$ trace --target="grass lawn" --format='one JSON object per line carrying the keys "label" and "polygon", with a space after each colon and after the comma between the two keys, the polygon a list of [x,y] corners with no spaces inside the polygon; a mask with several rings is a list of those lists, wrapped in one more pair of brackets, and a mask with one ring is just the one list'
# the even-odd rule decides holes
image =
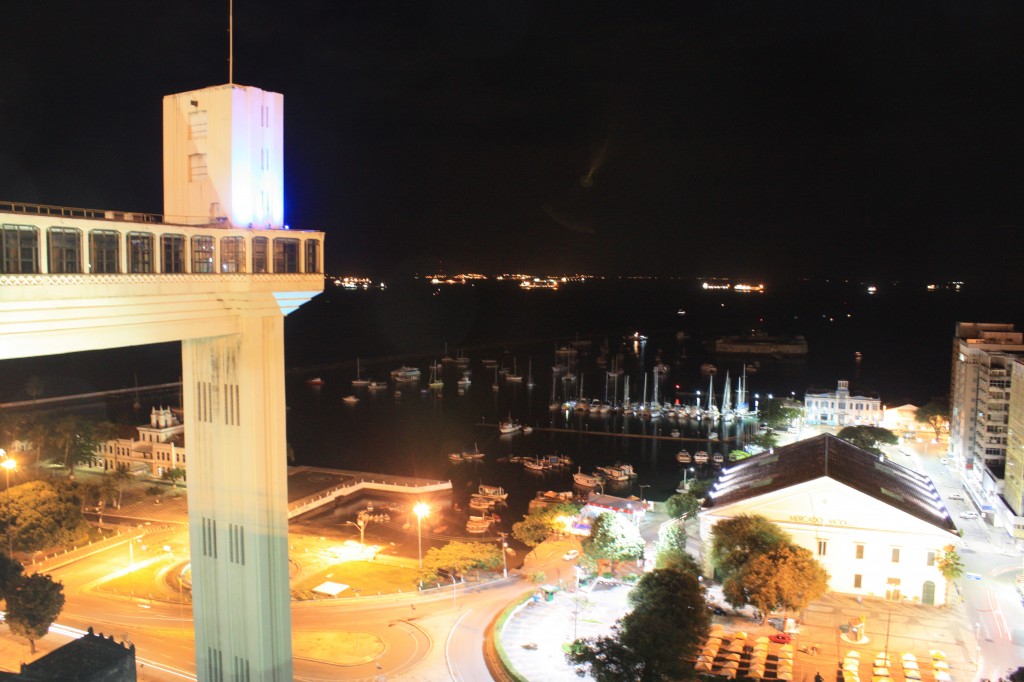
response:
{"label": "grass lawn", "polygon": [[292,595],[294,599],[310,599],[318,597],[312,593],[313,588],[326,581],[350,585],[348,589],[339,594],[339,597],[351,597],[414,591],[418,586],[417,569],[369,561],[345,561],[333,565],[321,571],[304,576],[292,586]]}

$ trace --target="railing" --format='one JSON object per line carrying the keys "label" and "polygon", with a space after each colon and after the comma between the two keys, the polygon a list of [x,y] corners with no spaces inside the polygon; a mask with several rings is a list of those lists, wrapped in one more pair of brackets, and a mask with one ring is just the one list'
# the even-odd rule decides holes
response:
{"label": "railing", "polygon": [[216,218],[185,216],[167,216],[151,213],[116,211],[75,207],[68,207],[18,202],[4,201],[0,200],[0,212],[6,212],[18,214],[126,222],[157,223],[171,222],[180,224],[195,225],[221,226],[228,221],[224,216]]}

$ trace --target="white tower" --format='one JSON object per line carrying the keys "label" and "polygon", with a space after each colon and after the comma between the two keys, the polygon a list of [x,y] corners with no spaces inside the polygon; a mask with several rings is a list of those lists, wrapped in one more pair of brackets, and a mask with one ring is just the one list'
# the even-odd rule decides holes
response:
{"label": "white tower", "polygon": [[206,224],[226,222],[235,227],[283,228],[284,224],[283,167],[283,95],[248,86],[227,84],[166,96],[163,101],[164,189],[164,213],[166,221],[188,224]]}

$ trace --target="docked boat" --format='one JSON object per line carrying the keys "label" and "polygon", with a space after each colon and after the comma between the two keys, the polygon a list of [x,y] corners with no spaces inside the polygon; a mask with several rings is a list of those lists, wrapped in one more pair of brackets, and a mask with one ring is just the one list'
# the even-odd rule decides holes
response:
{"label": "docked boat", "polygon": [[383,390],[387,388],[387,384],[383,382],[370,381],[368,385],[368,389],[372,391]]}
{"label": "docked boat", "polygon": [[524,468],[529,471],[540,472],[545,471],[548,467],[546,462],[538,458],[532,458],[528,457],[523,459]]}
{"label": "docked boat", "polygon": [[461,453],[464,460],[481,460],[485,457],[484,453],[480,452],[475,443],[473,451],[466,450]]}
{"label": "docked boat", "polygon": [[470,533],[479,534],[485,533],[490,527],[493,521],[490,516],[475,516],[471,515],[466,525],[466,531]]}
{"label": "docked boat", "polygon": [[448,459],[453,462],[460,462],[464,461],[463,454],[460,452],[453,452],[448,454]]}
{"label": "docked boat", "polygon": [[700,371],[702,375],[713,375],[717,373],[717,367],[710,363],[704,363],[700,365]]}
{"label": "docked boat", "polygon": [[501,501],[505,501],[509,494],[500,486],[494,486],[481,484],[478,488],[478,494]]}
{"label": "docked boat", "polygon": [[687,464],[691,463],[692,459],[691,454],[685,450],[681,450],[676,456],[677,462],[683,464]]}
{"label": "docked boat", "polygon": [[516,364],[516,360],[517,359],[513,358],[513,369],[511,373],[506,374],[505,379],[508,382],[523,382],[523,377],[518,373]]}
{"label": "docked boat", "polygon": [[724,459],[723,455],[716,453],[712,455],[712,459],[713,463],[717,464],[721,464],[724,463]]}
{"label": "docked boat", "polygon": [[604,479],[600,476],[596,474],[583,474],[580,468],[578,472],[573,474],[574,481],[578,486],[588,488],[596,487],[604,483]]}
{"label": "docked boat", "polygon": [[708,455],[706,451],[697,451],[694,456],[694,462],[699,464],[708,462]]}
{"label": "docked boat", "polygon": [[468,504],[470,508],[481,511],[486,511],[492,509],[495,505],[497,501],[493,499],[475,494],[473,494]]}
{"label": "docked boat", "polygon": [[392,379],[397,382],[411,382],[418,381],[421,376],[421,372],[418,368],[403,366],[392,371],[391,374]]}
{"label": "docked boat", "polygon": [[313,377],[306,379],[305,383],[309,386],[314,387],[319,387],[324,385],[324,380],[320,377]]}
{"label": "docked boat", "polygon": [[607,481],[612,482],[627,482],[630,478],[628,474],[622,471],[619,467],[613,466],[598,466],[596,468],[598,473],[602,474],[603,478]]}
{"label": "docked boat", "polygon": [[498,425],[499,433],[503,435],[516,433],[522,429],[522,425],[516,420],[508,419],[510,420],[500,421]]}
{"label": "docked boat", "polygon": [[529,434],[533,432],[534,428],[528,425],[524,425],[522,428],[522,433],[525,434]]}
{"label": "docked boat", "polygon": [[348,395],[343,398],[343,402],[347,404],[355,404],[359,402],[359,398],[354,395]]}
{"label": "docked boat", "polygon": [[570,491],[559,492],[555,491],[538,491],[534,499],[529,502],[528,507],[529,512],[563,503],[572,502],[574,498],[574,493]]}

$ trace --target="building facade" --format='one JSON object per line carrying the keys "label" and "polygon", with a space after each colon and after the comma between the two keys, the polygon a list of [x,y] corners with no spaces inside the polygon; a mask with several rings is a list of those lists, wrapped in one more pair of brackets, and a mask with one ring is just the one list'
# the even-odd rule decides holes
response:
{"label": "building facade", "polygon": [[[755,456],[726,469],[709,494],[710,507],[700,513],[700,533],[705,546],[709,548],[716,523],[743,514],[760,514],[790,534],[794,543],[808,549],[829,573],[830,591],[937,605],[945,603],[947,583],[937,566],[945,547],[959,543],[958,533],[930,478],[856,447],[827,433],[775,449],[773,453]],[[714,573],[709,557],[705,557],[705,570]]]}
{"label": "building facade", "polygon": [[824,425],[841,427],[848,426],[877,426],[881,423],[883,411],[879,397],[859,394],[851,395],[848,380],[839,380],[835,391],[817,393],[808,391],[805,395],[805,423],[809,425]]}
{"label": "building facade", "polygon": [[184,444],[185,427],[176,411],[169,408],[154,408],[151,412],[149,424],[134,427],[134,432],[99,444],[96,451],[95,465],[107,470],[115,471],[122,467],[133,473],[143,473],[160,478],[168,469],[186,469],[186,456]]}

